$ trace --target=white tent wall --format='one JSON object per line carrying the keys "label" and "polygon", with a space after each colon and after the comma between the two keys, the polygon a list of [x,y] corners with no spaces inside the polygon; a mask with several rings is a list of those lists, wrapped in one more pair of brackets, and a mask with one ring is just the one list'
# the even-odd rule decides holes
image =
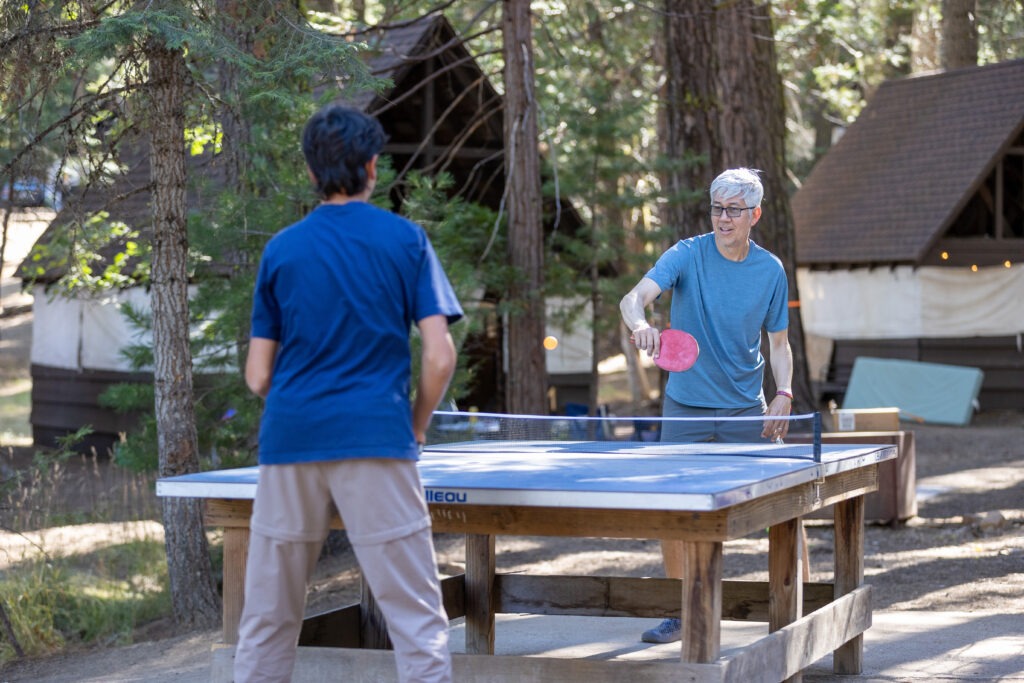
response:
{"label": "white tent wall", "polygon": [[900,266],[887,268],[824,271],[801,268],[797,271],[803,326],[809,334],[833,340],[862,339],[939,338],[1017,335],[1024,332],[1024,265],[1008,267],[984,267],[974,271],[958,268]]}
{"label": "white tent wall", "polygon": [[[150,343],[150,334],[133,326],[125,316],[122,307],[128,304],[141,311],[150,311],[150,297],[148,291],[140,286],[98,294],[77,293],[73,296],[48,293],[43,285],[33,287],[33,328],[31,358],[32,364],[71,370],[100,370],[118,372],[134,372],[121,350],[130,345]],[[195,287],[190,287],[189,296],[195,295]],[[143,372],[153,368],[142,368]]]}

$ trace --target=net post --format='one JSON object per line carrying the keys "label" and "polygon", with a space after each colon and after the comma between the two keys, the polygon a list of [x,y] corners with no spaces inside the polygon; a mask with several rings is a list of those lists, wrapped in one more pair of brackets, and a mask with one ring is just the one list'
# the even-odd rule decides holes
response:
{"label": "net post", "polygon": [[817,464],[822,462],[821,448],[822,430],[822,420],[820,411],[815,411],[813,418],[813,446],[814,460]]}

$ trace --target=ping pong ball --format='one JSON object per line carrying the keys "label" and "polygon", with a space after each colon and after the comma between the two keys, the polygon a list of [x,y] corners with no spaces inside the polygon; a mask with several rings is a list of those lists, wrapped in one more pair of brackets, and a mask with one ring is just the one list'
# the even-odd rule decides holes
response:
{"label": "ping pong ball", "polygon": [[548,350],[553,350],[557,348],[559,342],[556,337],[552,336],[548,336],[544,338],[543,343],[544,348]]}

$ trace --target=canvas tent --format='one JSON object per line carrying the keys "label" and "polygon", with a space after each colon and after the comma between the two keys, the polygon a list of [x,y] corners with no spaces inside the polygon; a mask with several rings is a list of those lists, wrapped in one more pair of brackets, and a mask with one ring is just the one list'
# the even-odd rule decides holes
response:
{"label": "canvas tent", "polygon": [[803,325],[813,345],[830,350],[813,360],[811,370],[825,394],[842,395],[855,359],[860,356],[893,358],[982,368],[985,377],[980,396],[981,408],[1024,408],[1024,59],[885,82],[839,141],[817,164],[792,201]]}
{"label": "canvas tent", "polygon": [[[464,199],[497,209],[504,189],[503,119],[501,98],[444,16],[432,16],[359,37],[371,47],[364,57],[372,75],[388,78],[394,86],[382,93],[363,92],[338,99],[379,117],[389,137],[383,153],[391,157],[395,171],[449,172]],[[150,380],[151,374],[132,372],[119,351],[137,335],[120,311],[126,301],[143,310],[148,306],[148,293],[143,287],[130,287],[100,296],[78,294],[71,298],[54,296],[51,288],[64,272],[54,267],[39,275],[31,256],[21,266],[21,276],[32,284],[34,299],[33,341],[31,367],[33,382],[31,419],[35,443],[45,444],[84,425],[92,425],[97,433],[84,444],[105,447],[135,422],[132,416],[119,415],[99,405],[98,396],[114,382]],[[145,229],[150,222],[148,159],[144,148],[137,148],[117,159],[124,168],[111,187],[94,188],[62,210],[36,245],[56,245],[63,235],[97,211],[108,211],[112,219]],[[568,343],[561,354],[550,354],[548,371],[551,385],[559,389],[562,403],[588,393],[591,373],[580,374],[579,367],[592,361],[589,323],[559,333]],[[503,394],[502,324],[496,312],[494,322],[469,343],[476,367],[473,402],[483,409],[501,408],[486,402]],[[546,201],[545,216],[559,215],[560,230],[573,231],[583,223],[573,207],[562,199]],[[190,173],[217,182],[219,171],[216,158],[192,158]]]}

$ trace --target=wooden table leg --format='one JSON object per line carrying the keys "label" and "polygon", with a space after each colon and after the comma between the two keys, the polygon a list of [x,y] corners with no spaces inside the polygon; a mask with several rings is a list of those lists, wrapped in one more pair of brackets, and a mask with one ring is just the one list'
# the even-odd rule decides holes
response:
{"label": "wooden table leg", "polygon": [[371,649],[393,649],[388,632],[385,618],[366,581],[364,576],[361,581],[360,608],[360,647]]}
{"label": "wooden table leg", "polygon": [[[863,585],[864,571],[864,526],[865,500],[863,495],[854,498],[836,503],[834,513],[835,574],[834,589],[834,596],[838,598]],[[833,667],[836,674],[861,674],[863,666],[863,634],[860,634],[833,652]]]}
{"label": "wooden table leg", "polygon": [[465,650],[467,654],[494,654],[495,636],[494,588],[495,580],[495,535],[467,534],[465,543],[466,547],[465,596]]}
{"label": "wooden table leg", "polygon": [[223,541],[223,573],[222,636],[225,643],[235,645],[238,641],[238,632],[240,619],[244,605],[244,588],[250,532],[247,527],[225,527]]}
{"label": "wooden table leg", "polygon": [[713,663],[719,658],[721,643],[723,544],[719,542],[684,542],[682,558],[681,653],[682,661],[696,663]]}
{"label": "wooden table leg", "polygon": [[[797,518],[780,524],[774,525],[769,529],[769,631],[774,632],[799,619],[802,611],[803,583],[801,579],[802,567],[801,556],[804,551],[801,520]],[[802,675],[798,673],[786,680],[790,683],[800,683]]]}

